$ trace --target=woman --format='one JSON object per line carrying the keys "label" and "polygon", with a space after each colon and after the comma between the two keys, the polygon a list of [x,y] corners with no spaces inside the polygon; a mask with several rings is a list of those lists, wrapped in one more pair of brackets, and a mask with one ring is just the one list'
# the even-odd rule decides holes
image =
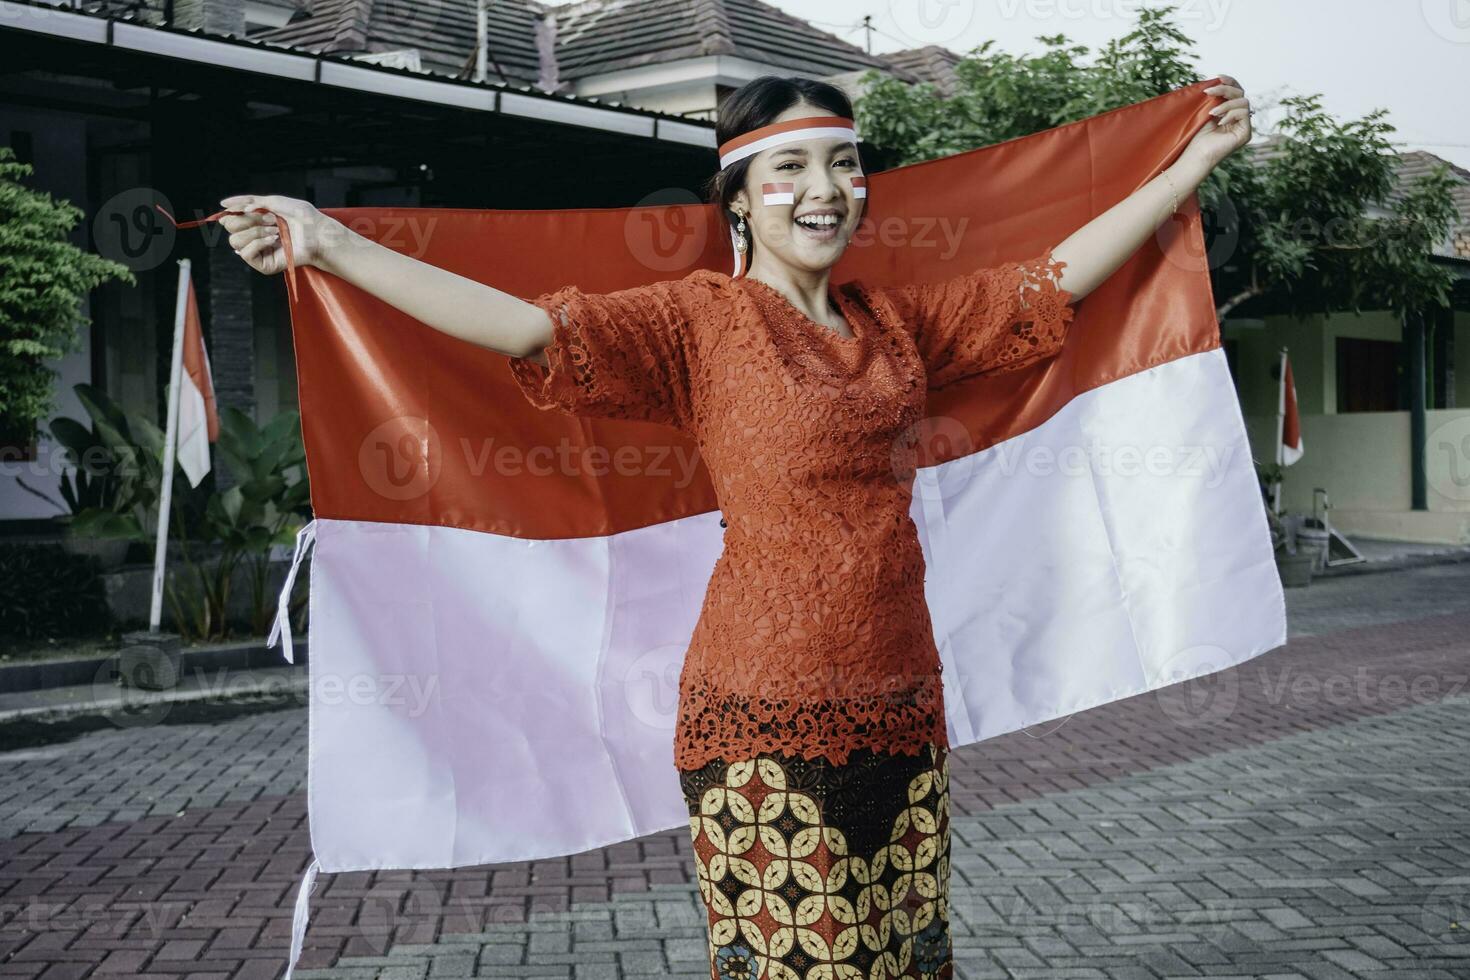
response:
{"label": "woman", "polygon": [[1045,253],[926,285],[831,287],[829,275],[861,221],[867,195],[846,96],[832,86],[806,79],[763,77],[744,86],[722,103],[717,129],[722,164],[709,189],[728,217],[738,257],[735,275],[701,269],[680,279],[595,295],[571,286],[526,301],[366,241],[301,200],[243,195],[223,200],[231,245],[254,269],[271,275],[285,268],[278,223],[287,222],[296,262],[334,273],[434,328],[510,356],[511,375],[532,404],[573,414],[663,422],[693,436],[714,482],[727,530],[680,676],[675,757],[687,803],[714,978],[840,977],[950,976],[948,751],[939,658],[924,600],[922,551],[908,510],[917,449],[907,435],[922,416],[928,390],[973,376],[1022,369],[1060,351],[1074,304],[1118,268],[1213,167],[1250,138],[1248,103],[1235,80],[1223,75],[1214,114],[1168,170]]}

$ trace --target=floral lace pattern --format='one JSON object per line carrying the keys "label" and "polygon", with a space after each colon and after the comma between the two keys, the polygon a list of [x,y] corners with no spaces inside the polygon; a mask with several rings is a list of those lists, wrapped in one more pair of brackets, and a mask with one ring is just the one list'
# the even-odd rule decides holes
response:
{"label": "floral lace pattern", "polygon": [[977,375],[1019,370],[1060,352],[1072,310],[1057,277],[1063,264],[1048,253],[929,284],[874,288],[852,281],[833,288],[829,297],[848,322],[851,338],[807,317],[769,284],[702,269],[676,280],[597,295],[569,286],[532,300],[553,315],[553,339],[544,352],[549,366],[512,358],[512,374],[531,403],[575,414],[663,422],[693,435],[713,483],[725,520],[724,550],[716,563],[680,676],[674,764],[688,770],[715,758],[779,751],[843,761],[858,748],[913,754],[929,743],[947,746],[939,658],[924,594],[924,563],[916,527],[909,516],[917,450],[912,436],[925,411],[927,390]]}
{"label": "floral lace pattern", "polygon": [[1020,370],[1057,353],[1073,315],[1072,294],[1058,285],[1064,264],[1049,253],[997,267],[989,267],[935,284],[908,285],[879,291],[895,305],[896,315],[915,330],[917,344],[925,360],[931,390],[979,374],[992,374]]}
{"label": "floral lace pattern", "polygon": [[556,409],[582,416],[647,420],[684,428],[687,423],[688,394],[684,323],[687,313],[674,296],[679,283],[667,282],[600,294],[587,294],[575,286],[567,286],[532,300],[552,315],[553,341],[545,347],[546,367],[525,358],[511,358],[511,372],[529,400],[541,409]]}

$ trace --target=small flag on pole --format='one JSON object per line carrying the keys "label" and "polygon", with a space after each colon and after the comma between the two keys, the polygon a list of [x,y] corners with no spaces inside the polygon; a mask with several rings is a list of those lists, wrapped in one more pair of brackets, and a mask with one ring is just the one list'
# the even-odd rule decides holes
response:
{"label": "small flag on pole", "polygon": [[1291,465],[1301,458],[1304,450],[1303,446],[1294,381],[1287,352],[1283,348],[1281,356],[1281,383],[1278,414],[1279,428],[1278,462],[1284,465]]}
{"label": "small flag on pole", "polygon": [[171,355],[160,497],[155,539],[155,550],[150,613],[150,631],[158,634],[161,623],[167,540],[172,500],[173,474],[176,463],[195,488],[211,468],[208,443],[217,440],[218,426],[212,382],[191,276],[191,265],[188,259],[180,259]]}
{"label": "small flag on pole", "polygon": [[193,486],[197,486],[211,468],[209,444],[218,440],[218,420],[210,366],[204,341],[192,280],[187,282],[187,292],[182,349],[182,375],[180,379],[177,452],[179,464]]}

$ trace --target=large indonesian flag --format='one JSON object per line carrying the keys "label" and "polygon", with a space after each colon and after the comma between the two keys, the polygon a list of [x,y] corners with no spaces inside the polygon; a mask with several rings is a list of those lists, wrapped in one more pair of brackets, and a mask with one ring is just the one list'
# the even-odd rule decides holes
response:
{"label": "large indonesian flag", "polygon": [[[297,269],[291,308],[314,521],[298,540],[298,557],[315,537],[310,574],[310,828],[315,857],[298,892],[292,958],[299,951],[316,870],[430,869],[566,855],[688,823],[672,755],[676,680],[723,539],[712,484],[689,438],[659,424],[579,418],[531,407],[510,376],[508,358],[432,330],[328,273]],[[932,393],[911,508],[928,565],[925,587],[944,668],[949,737],[955,747],[1229,667],[1286,642],[1283,598],[1242,418],[1220,341],[1197,203],[1193,196],[1118,271],[1080,303],[1063,354],[1024,372],[976,378]],[[927,281],[1044,251],[1154,177],[1208,117],[1210,81],[1018,140],[870,176],[870,212],[833,280]],[[370,238],[526,298],[568,284],[601,292],[730,266],[726,229],[713,206],[551,211],[337,209],[329,212]]]}

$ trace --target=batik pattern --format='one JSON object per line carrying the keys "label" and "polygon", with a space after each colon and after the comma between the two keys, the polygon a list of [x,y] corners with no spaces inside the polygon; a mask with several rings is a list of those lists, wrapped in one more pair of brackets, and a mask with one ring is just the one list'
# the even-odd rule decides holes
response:
{"label": "batik pattern", "polygon": [[931,742],[915,754],[855,750],[843,764],[780,753],[765,753],[737,761],[713,760],[699,769],[680,771],[696,858],[699,889],[708,913],[708,940],[712,980],[884,980],[897,977],[951,978],[952,944],[949,929],[949,810],[947,750]]}

